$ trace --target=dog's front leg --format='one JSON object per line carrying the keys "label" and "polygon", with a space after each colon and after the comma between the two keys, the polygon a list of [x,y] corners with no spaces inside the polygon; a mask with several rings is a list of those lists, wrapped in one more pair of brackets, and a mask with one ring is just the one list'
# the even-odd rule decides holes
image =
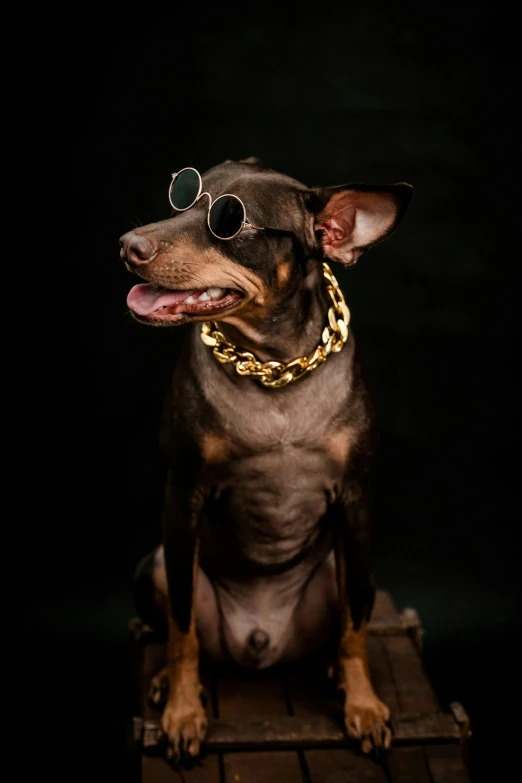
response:
{"label": "dog's front leg", "polygon": [[162,716],[162,729],[168,739],[167,758],[178,758],[186,754],[193,757],[198,755],[207,729],[207,720],[201,699],[202,688],[199,676],[199,646],[196,630],[195,602],[198,567],[197,521],[201,506],[201,498],[197,492],[187,492],[187,486],[181,486],[171,472],[167,479],[163,520],[164,530],[163,535],[168,592],[168,628],[167,659],[168,697]]}
{"label": "dog's front leg", "polygon": [[372,610],[375,591],[370,571],[370,539],[367,506],[364,498],[358,493],[350,493],[350,499],[340,506],[336,534],[336,565],[341,615],[340,639],[338,653],[338,687],[345,693],[344,716],[348,736],[361,741],[361,748],[364,753],[390,747],[392,735],[388,722],[390,715],[388,707],[379,700],[375,693],[371,682],[368,662],[366,625]]}

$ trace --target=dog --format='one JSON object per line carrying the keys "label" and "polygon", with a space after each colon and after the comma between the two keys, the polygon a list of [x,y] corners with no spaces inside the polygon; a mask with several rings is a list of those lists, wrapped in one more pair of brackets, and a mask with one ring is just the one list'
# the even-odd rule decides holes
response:
{"label": "dog", "polygon": [[374,444],[374,418],[356,354],[347,307],[329,263],[350,267],[369,249],[392,234],[402,218],[413,193],[409,183],[370,186],[361,184],[313,188],[264,166],[254,157],[215,165],[202,176],[190,167],[173,174],[169,194],[172,210],[170,218],[137,228],[120,238],[120,254],[128,270],[147,282],[133,286],[126,301],[133,317],[141,323],[161,327],[189,324],[173,374],[162,420],[160,440],[168,465],[162,521],[162,545],[142,561],[136,572],[136,606],[143,621],[167,634],[167,666],[152,683],[152,698],[159,703],[163,677],[169,685],[161,720],[169,758],[198,757],[207,727],[199,676],[200,653],[219,663],[231,659],[242,667],[263,668],[309,655],[334,641],[336,684],[343,696],[346,733],[366,752],[391,746],[390,711],[375,694],[369,675],[366,633],[375,595],[370,556],[369,480]]}

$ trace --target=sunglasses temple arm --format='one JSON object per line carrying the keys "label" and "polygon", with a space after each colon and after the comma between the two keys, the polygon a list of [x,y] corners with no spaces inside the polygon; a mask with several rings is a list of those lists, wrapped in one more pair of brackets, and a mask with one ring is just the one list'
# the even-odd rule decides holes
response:
{"label": "sunglasses temple arm", "polygon": [[263,231],[266,230],[262,227],[256,226],[252,224],[247,221],[243,221],[242,223],[242,227],[246,229],[253,230],[259,230]]}
{"label": "sunglasses temple arm", "polygon": [[271,233],[288,236],[295,236],[294,232],[281,229],[274,228],[268,227],[262,227],[256,226],[244,220],[243,224],[243,228],[250,229],[258,230]]}

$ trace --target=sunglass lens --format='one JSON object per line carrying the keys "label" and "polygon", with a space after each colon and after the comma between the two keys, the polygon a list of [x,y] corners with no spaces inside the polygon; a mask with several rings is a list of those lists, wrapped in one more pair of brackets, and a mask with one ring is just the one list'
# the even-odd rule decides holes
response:
{"label": "sunglass lens", "polygon": [[236,235],[240,230],[245,217],[244,208],[242,202],[235,196],[226,195],[217,199],[212,206],[209,215],[209,225],[212,232],[218,237],[224,239],[229,239]]}
{"label": "sunglass lens", "polygon": [[199,194],[200,188],[200,178],[197,172],[193,169],[185,169],[179,173],[172,183],[169,194],[171,205],[178,210],[183,210],[188,208],[194,204]]}

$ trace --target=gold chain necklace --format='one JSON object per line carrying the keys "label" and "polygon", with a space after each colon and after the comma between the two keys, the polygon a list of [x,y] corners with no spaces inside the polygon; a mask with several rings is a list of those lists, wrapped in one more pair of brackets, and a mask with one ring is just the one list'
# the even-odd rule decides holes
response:
{"label": "gold chain necklace", "polygon": [[232,363],[239,375],[255,377],[263,386],[271,388],[280,388],[305,376],[325,361],[329,354],[341,351],[348,338],[348,327],[350,320],[350,313],[336,279],[327,263],[323,262],[323,275],[327,282],[327,291],[332,303],[328,311],[328,322],[322,333],[322,343],[309,356],[297,358],[286,364],[274,361],[260,363],[251,352],[240,350],[229,341],[218,328],[217,322],[203,322],[200,337],[205,344],[213,348],[213,354],[220,363]]}

